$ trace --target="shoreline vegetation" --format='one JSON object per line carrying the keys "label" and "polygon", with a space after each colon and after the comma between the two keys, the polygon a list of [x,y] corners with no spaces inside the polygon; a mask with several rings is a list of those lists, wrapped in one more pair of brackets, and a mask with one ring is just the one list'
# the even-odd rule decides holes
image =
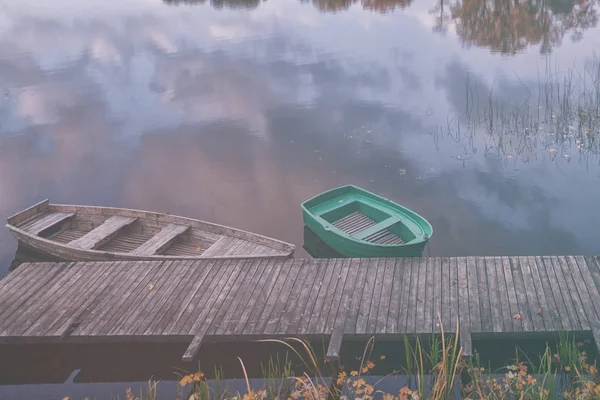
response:
{"label": "shoreline vegetation", "polygon": [[[195,372],[178,374],[178,390],[172,399],[183,400],[265,400],[269,399],[296,400],[300,399],[321,400],[331,399],[344,400],[423,400],[468,399],[500,400],[517,399],[600,399],[600,375],[594,361],[590,361],[584,348],[585,344],[566,334],[560,334],[554,347],[546,344],[545,350],[536,358],[532,358],[517,347],[513,362],[500,368],[495,368],[476,357],[466,359],[462,357],[462,352],[456,335],[449,336],[442,333],[441,337],[433,337],[425,341],[418,338],[414,341],[403,340],[405,359],[392,360],[398,368],[384,374],[377,372],[377,365],[388,357],[375,350],[374,338],[370,339],[357,359],[358,368],[348,369],[336,362],[327,363],[319,359],[315,351],[308,342],[295,338],[284,340],[263,340],[281,345],[287,354],[282,358],[275,356],[262,368],[262,385],[258,387],[248,378],[244,361],[239,359],[245,378],[245,390],[232,391],[227,386],[222,371],[216,369],[214,379],[208,379],[200,368]],[[159,382],[149,381],[147,387],[135,392],[128,388],[124,396],[117,396],[113,399],[138,400],[156,400]],[[403,385],[398,385],[392,390],[384,383],[393,377],[402,377]],[[303,373],[296,375],[290,358],[300,360]]]}
{"label": "shoreline vegetation", "polygon": [[573,159],[588,163],[597,159],[600,154],[600,58],[595,58],[582,68],[572,67],[563,71],[549,61],[538,71],[538,79],[536,84],[525,83],[514,77],[519,83],[507,88],[507,82],[499,84],[494,81],[490,87],[465,72],[462,91],[464,99],[462,106],[448,113],[446,125],[438,125],[432,137],[437,148],[441,136],[448,137],[462,147],[467,157],[483,149],[484,156],[495,155],[508,162],[517,160],[526,163],[545,157],[547,152],[549,160],[569,162]]}

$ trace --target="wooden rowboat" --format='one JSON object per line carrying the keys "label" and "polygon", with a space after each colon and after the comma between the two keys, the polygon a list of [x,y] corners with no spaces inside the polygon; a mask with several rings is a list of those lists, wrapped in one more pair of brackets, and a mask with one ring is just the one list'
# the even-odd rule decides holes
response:
{"label": "wooden rowboat", "polygon": [[73,261],[195,259],[285,258],[291,257],[295,249],[294,245],[256,234],[228,227],[197,220],[161,213],[119,208],[49,204],[48,199],[8,218],[7,226],[21,244],[39,253],[61,260]]}
{"label": "wooden rowboat", "polygon": [[325,192],[307,201],[302,204],[304,223],[324,242],[333,249],[347,257],[400,257],[421,256],[425,246],[433,232],[432,226],[420,215],[398,204],[355,186],[349,185]]}

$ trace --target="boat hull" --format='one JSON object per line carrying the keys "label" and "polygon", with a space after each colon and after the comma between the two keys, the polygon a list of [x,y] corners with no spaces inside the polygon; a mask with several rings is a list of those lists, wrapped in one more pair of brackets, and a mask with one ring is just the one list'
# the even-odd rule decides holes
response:
{"label": "boat hull", "polygon": [[362,189],[349,185],[327,191],[303,203],[302,207],[304,224],[317,236],[332,249],[346,257],[421,257],[433,230],[432,226],[420,215],[398,204]]}
{"label": "boat hull", "polygon": [[168,214],[128,209],[89,206],[53,205],[46,200],[8,218],[7,226],[20,245],[56,260],[75,261],[150,260],[239,259],[254,259],[287,258],[292,257],[295,249],[294,245],[247,231],[207,222]]}

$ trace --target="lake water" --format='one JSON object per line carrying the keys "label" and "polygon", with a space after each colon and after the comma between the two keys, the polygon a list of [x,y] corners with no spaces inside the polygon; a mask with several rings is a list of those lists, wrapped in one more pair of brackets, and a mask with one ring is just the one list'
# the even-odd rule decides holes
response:
{"label": "lake water", "polygon": [[[302,248],[304,235],[299,203],[327,189],[351,183],[382,195],[417,211],[432,223],[436,232],[426,250],[426,256],[493,255],[596,254],[600,253],[600,77],[600,0],[507,1],[354,0],[217,0],[209,2],[153,0],[97,1],[56,0],[51,2],[1,0],[0,5],[0,220],[46,197],[56,203],[89,204],[145,209],[203,219],[252,231],[294,243],[299,257],[309,256]],[[5,228],[0,231],[0,275],[6,274],[15,255],[16,243]]]}

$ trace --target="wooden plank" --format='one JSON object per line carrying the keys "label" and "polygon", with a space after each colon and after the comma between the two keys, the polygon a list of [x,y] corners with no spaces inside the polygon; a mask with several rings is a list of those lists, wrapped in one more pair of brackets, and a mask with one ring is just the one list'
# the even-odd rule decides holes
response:
{"label": "wooden plank", "polygon": [[534,331],[534,327],[527,295],[527,290],[523,278],[523,274],[520,267],[518,258],[509,258],[509,261],[517,300],[519,319],[522,323],[523,331],[527,332]]}
{"label": "wooden plank", "polygon": [[37,294],[39,288],[43,286],[46,282],[54,278],[61,270],[65,268],[66,264],[40,263],[42,264],[27,264],[20,266],[21,272],[16,278],[10,276],[2,280],[9,279],[9,283],[4,290],[0,292],[1,299],[0,308],[0,321],[5,321],[17,310],[24,304],[28,302],[31,296]]}
{"label": "wooden plank", "polygon": [[[375,334],[378,319],[378,315],[380,306],[383,287],[383,279],[385,276],[385,259],[382,258],[378,260],[377,268],[374,273],[375,276],[373,292],[367,320],[367,324],[366,333]],[[386,308],[389,307],[389,302],[386,306]]]}
{"label": "wooden plank", "polygon": [[182,332],[187,322],[201,305],[199,303],[202,298],[202,295],[206,293],[211,286],[216,277],[223,272],[222,268],[226,261],[221,260],[210,260],[209,262],[199,261],[194,261],[193,266],[200,274],[179,307],[172,313],[174,314],[169,320],[163,330],[163,334],[173,335]]}
{"label": "wooden plank", "polygon": [[33,323],[21,331],[19,335],[43,335],[48,329],[49,325],[58,320],[65,313],[69,312],[77,300],[77,304],[82,301],[82,297],[86,298],[88,294],[87,286],[91,284],[101,276],[102,266],[99,266],[90,271],[83,263],[73,263],[63,274],[63,278],[46,291],[51,297],[40,297],[44,299],[42,304],[29,318]]}
{"label": "wooden plank", "polygon": [[412,258],[408,261],[410,264],[410,292],[408,300],[408,318],[406,328],[406,333],[416,333],[417,331],[418,305],[419,277],[419,261]]}
{"label": "wooden plank", "polygon": [[348,260],[344,263],[348,269],[348,275],[343,288],[343,294],[336,314],[326,358],[330,360],[334,359],[339,356],[339,352],[342,342],[350,310],[351,310],[353,296],[357,282],[357,277],[359,274],[359,268],[360,266],[356,259]]}
{"label": "wooden plank", "polygon": [[163,262],[158,262],[154,261],[143,264],[148,269],[139,276],[132,276],[127,280],[131,282],[122,296],[122,300],[114,310],[105,317],[105,322],[101,325],[96,326],[93,331],[88,332],[90,336],[103,336],[107,335],[112,331],[114,327],[121,323],[126,314],[135,306],[134,302],[140,292],[147,290],[148,285],[153,281],[155,275],[161,268]]}
{"label": "wooden plank", "polygon": [[76,214],[72,213],[57,212],[53,213],[48,213],[19,228],[24,230],[34,235],[38,235],[42,232],[59,224],[74,216]]}
{"label": "wooden plank", "polygon": [[[495,262],[492,257],[487,257],[480,259],[479,263],[484,264],[485,269],[484,269],[487,280],[487,288],[483,288],[480,292],[480,298],[489,301],[490,308],[491,326],[487,325],[484,329],[485,331],[502,332],[504,331],[502,311],[502,308],[507,307],[508,301],[503,303],[500,296],[500,292],[496,273]],[[479,277],[483,276],[482,272]]]}
{"label": "wooden plank", "polygon": [[348,270],[345,266],[343,259],[335,260],[335,267],[331,281],[331,285],[328,289],[324,304],[323,310],[317,324],[315,333],[326,334],[331,334],[333,327],[333,322],[335,319],[341,298]]}
{"label": "wooden plank", "polygon": [[212,293],[202,300],[203,307],[198,308],[184,327],[182,333],[190,335],[194,335],[194,339],[186,352],[187,355],[189,351],[194,351],[194,343],[196,351],[200,346],[201,340],[207,332],[220,309],[220,307],[229,293],[234,283],[241,271],[241,266],[239,262],[231,261],[227,261],[223,269],[223,274],[221,278],[217,280]]}
{"label": "wooden plank", "polygon": [[363,334],[367,333],[369,316],[371,308],[374,291],[377,272],[380,263],[380,259],[371,259],[367,267],[366,268],[368,271],[365,277],[365,283],[362,296],[359,307],[359,311],[356,328],[356,334]]}
{"label": "wooden plank", "polygon": [[583,330],[573,303],[570,292],[565,279],[562,269],[557,261],[552,257],[542,257],[545,266],[546,266],[549,273],[553,272],[553,277],[558,284],[555,287],[560,293],[563,300],[563,304],[567,312],[572,331],[579,331]]}
{"label": "wooden plank", "polygon": [[[264,334],[269,335],[275,334],[283,313],[283,310],[290,296],[292,289],[297,283],[299,277],[300,269],[298,263],[295,263],[294,260],[290,260],[286,263],[289,273],[284,282],[278,297],[274,299],[275,301],[271,311],[267,318],[267,322],[264,328]],[[322,318],[323,322],[326,319]]]}
{"label": "wooden plank", "polygon": [[585,286],[590,297],[593,308],[596,312],[596,316],[593,318],[594,322],[600,321],[600,294],[597,287],[595,286],[593,277],[591,274],[590,269],[584,258],[580,256],[569,256],[568,260],[574,270],[578,271],[582,282]]}
{"label": "wooden plank", "polygon": [[573,282],[574,282],[576,290],[582,305],[582,310],[585,314],[591,328],[600,328],[598,325],[599,315],[596,308],[595,301],[600,301],[600,296],[598,296],[596,291],[589,292],[585,281],[588,279],[592,280],[591,276],[584,278],[577,264],[575,257],[569,256],[567,257],[561,257],[564,261]]}
{"label": "wooden plank", "polygon": [[425,291],[424,316],[424,321],[422,327],[422,332],[434,332],[434,319],[436,318],[435,307],[435,295],[434,291],[435,271],[435,258],[426,258],[426,278],[425,282],[426,286]]}
{"label": "wooden plank", "polygon": [[529,306],[529,313],[531,317],[535,331],[544,331],[545,329],[543,318],[538,312],[540,308],[540,304],[538,300],[536,289],[531,270],[530,269],[527,257],[515,257],[514,259],[515,265],[519,265],[523,279],[525,290],[524,292],[527,299],[527,303]]}
{"label": "wooden plank", "polygon": [[531,275],[532,277],[539,306],[537,313],[543,320],[544,327],[548,331],[555,331],[550,313],[550,309],[548,300],[542,283],[538,266],[534,257],[527,257],[527,261]]}
{"label": "wooden plank", "polygon": [[433,331],[437,333],[441,332],[443,327],[442,310],[442,262],[441,258],[437,257],[433,259],[433,310],[432,323]]}
{"label": "wooden plank", "polygon": [[102,298],[109,284],[111,283],[113,274],[118,267],[118,263],[113,262],[104,269],[94,283],[88,286],[86,293],[86,299],[82,302],[74,302],[77,306],[71,308],[70,312],[65,313],[63,317],[57,320],[50,326],[49,331],[54,332],[55,335],[63,338],[71,334],[86,318],[90,311],[95,308]]}
{"label": "wooden plank", "polygon": [[407,333],[411,314],[409,310],[409,302],[411,291],[411,278],[412,268],[410,259],[405,258],[397,260],[397,266],[399,263],[402,267],[402,277],[400,286],[401,290],[401,299],[399,309],[399,316],[397,333]]}
{"label": "wooden plank", "polygon": [[592,276],[593,282],[595,284],[596,290],[600,290],[600,265],[598,262],[596,257],[586,257],[584,258],[585,260],[589,271]]}
{"label": "wooden plank", "polygon": [[260,311],[255,311],[258,301],[265,296],[265,292],[272,284],[273,279],[276,279],[277,274],[279,273],[279,269],[275,269],[276,263],[266,260],[264,260],[261,264],[260,268],[264,271],[259,281],[247,302],[247,306],[241,315],[239,320],[233,329],[233,334],[237,335],[242,333],[251,316],[253,316]]}
{"label": "wooden plank", "polygon": [[427,259],[417,259],[415,258],[412,262],[413,266],[417,262],[418,273],[418,277],[417,292],[416,297],[417,303],[416,310],[417,308],[415,327],[415,333],[424,332],[423,329],[425,322],[426,318],[425,307],[427,292],[426,280],[427,278]]}
{"label": "wooden plank", "polygon": [[304,259],[297,259],[293,262],[299,268],[299,274],[297,280],[292,289],[287,303],[285,304],[283,309],[275,331],[278,334],[282,335],[286,333],[291,321],[293,314],[297,311],[300,298],[306,287],[311,285],[313,280],[315,279],[314,275],[311,275],[311,271],[316,269],[312,263]]}
{"label": "wooden plank", "polygon": [[259,259],[254,259],[245,264],[243,268],[249,271],[247,275],[241,282],[241,286],[233,290],[236,294],[219,324],[218,328],[212,330],[213,334],[222,335],[228,335],[232,333],[235,326],[241,316],[244,309],[247,305],[247,301],[259,280],[260,275],[262,274],[263,270],[259,268],[263,260]]}
{"label": "wooden plank", "polygon": [[263,292],[257,301],[241,333],[246,334],[251,334],[255,331],[256,325],[258,325],[263,312],[271,293],[275,287],[277,281],[280,274],[284,274],[289,271],[284,271],[280,264],[275,261],[271,261],[270,264],[273,264],[273,270],[267,278],[267,283],[264,287]]}
{"label": "wooden plank", "polygon": [[390,305],[386,327],[386,333],[391,334],[395,334],[400,332],[399,323],[402,296],[405,288],[403,280],[403,274],[404,270],[402,260],[400,259],[390,259],[393,263],[393,281],[390,301]]}
{"label": "wooden plank", "polygon": [[452,307],[450,300],[450,290],[451,286],[450,275],[450,261],[448,257],[442,257],[440,260],[440,278],[441,300],[440,311],[442,322],[441,328],[446,332],[450,332],[452,323],[451,309]]}
{"label": "wooden plank", "polygon": [[108,335],[133,335],[136,329],[139,325],[151,312],[147,307],[148,303],[153,299],[158,290],[154,288],[160,288],[169,281],[171,269],[172,261],[163,261],[146,286],[137,291],[130,304],[120,319],[116,322],[108,333]]}
{"label": "wooden plank", "polygon": [[469,285],[468,281],[467,262],[467,258],[458,258],[456,266],[457,270],[458,300],[459,305],[458,316],[460,325],[459,329],[460,331],[460,335],[464,350],[466,351],[468,347],[468,343],[470,340],[471,320],[472,313],[471,315],[469,304],[469,293],[468,289]]}
{"label": "wooden plank", "polygon": [[376,328],[374,333],[381,334],[386,333],[386,328],[389,314],[391,309],[393,293],[392,290],[394,278],[395,260],[389,258],[385,260],[385,267],[383,275],[383,281],[379,306]]}
{"label": "wooden plank", "polygon": [[339,359],[340,351],[343,339],[344,331],[344,324],[340,323],[340,324],[336,326],[331,335],[331,336],[326,354],[326,362],[336,361]]}
{"label": "wooden plank", "polygon": [[[54,304],[49,301],[59,288],[69,280],[72,275],[76,274],[77,270],[70,268],[71,263],[60,263],[59,268],[54,270],[51,276],[47,276],[42,284],[33,285],[34,291],[26,289],[24,296],[27,300],[21,303],[17,309],[12,309],[10,316],[4,315],[2,321],[5,326],[10,326],[10,335],[23,335],[26,330],[34,323],[35,323],[41,314],[40,308],[43,312]],[[7,336],[9,332],[3,331],[0,336]]]}
{"label": "wooden plank", "polygon": [[450,258],[448,267],[450,276],[450,282],[449,289],[450,293],[451,315],[451,321],[450,325],[451,329],[450,332],[456,332],[457,328],[459,328],[460,322],[460,313],[459,290],[458,263],[457,258]]}
{"label": "wooden plank", "polygon": [[366,280],[365,278],[368,273],[368,266],[369,260],[359,259],[354,262],[358,262],[359,266],[351,301],[347,314],[346,323],[344,333],[356,333],[356,328],[358,320],[360,305],[362,298]]}
{"label": "wooden plank", "polygon": [[82,322],[80,326],[71,335],[85,336],[94,331],[96,327],[101,326],[106,323],[110,314],[123,300],[123,295],[131,283],[131,276],[137,276],[147,269],[145,263],[141,261],[131,262],[131,266],[127,268],[120,268],[115,275],[114,283],[112,284],[111,288],[104,297],[95,310],[92,310],[87,320]]}
{"label": "wooden plank", "polygon": [[466,263],[467,283],[467,287],[469,302],[469,306],[471,329],[472,332],[482,332],[482,317],[480,308],[481,302],[479,297],[478,266],[474,257],[467,257]]}
{"label": "wooden plank", "polygon": [[302,321],[310,318],[309,303],[312,299],[314,297],[313,288],[318,285],[324,272],[320,262],[314,261],[307,266],[305,264],[304,267],[307,271],[306,273],[308,276],[296,303],[295,309],[291,309],[282,316],[280,331],[284,331],[288,334],[297,335],[300,331],[302,325]]}
{"label": "wooden plank", "polygon": [[572,303],[579,321],[583,330],[590,330],[591,328],[585,309],[585,307],[582,301],[578,292],[577,285],[573,278],[572,273],[570,270],[565,257],[552,257],[553,261],[557,263],[562,273],[571,297]]}
{"label": "wooden plank", "polygon": [[138,218],[134,217],[116,216],[111,216],[102,224],[78,239],[75,240],[68,243],[68,246],[86,250],[94,249],[105,241],[109,239],[123,228],[134,222]]}
{"label": "wooden plank", "polygon": [[203,334],[199,334],[195,336],[182,357],[182,361],[187,362],[191,362],[195,357],[201,346],[204,336]]}
{"label": "wooden plank", "polygon": [[303,334],[307,334],[317,332],[317,328],[323,312],[326,307],[325,301],[328,294],[331,291],[332,281],[335,281],[334,274],[335,265],[338,260],[334,259],[325,261],[322,267],[326,269],[323,280],[319,282],[319,286],[316,290],[315,297],[315,302],[308,323],[304,325],[300,331]]}
{"label": "wooden plank", "polygon": [[176,239],[180,235],[186,232],[190,227],[186,225],[174,224],[169,224],[147,241],[139,247],[130,253],[134,255],[154,255],[159,253]]}
{"label": "wooden plank", "polygon": [[494,332],[492,313],[490,301],[490,293],[487,270],[485,260],[482,256],[475,259],[476,264],[478,295],[480,303],[480,310],[482,330],[484,332]]}
{"label": "wooden plank", "polygon": [[[283,264],[279,263],[278,266],[281,270],[269,294],[266,298],[266,301],[262,310],[258,316],[257,322],[253,325],[253,330],[247,332],[254,334],[263,334],[274,310],[276,307],[277,302],[285,286],[290,278],[291,267],[293,264],[293,260],[288,260]],[[276,318],[275,325],[279,322],[280,315],[272,318]],[[285,294],[289,296],[289,293]]]}
{"label": "wooden plank", "polygon": [[[553,271],[545,265],[542,257],[535,257],[535,260],[540,277],[541,283],[548,303],[547,310],[548,313],[553,322],[554,329],[558,331],[567,331],[571,330],[569,319],[560,291],[557,286],[558,284],[555,279]],[[552,280],[550,280],[550,276],[552,276]]]}
{"label": "wooden plank", "polygon": [[[169,307],[169,303],[174,303],[175,297],[174,292],[186,281],[193,271],[193,260],[189,260],[182,262],[176,262],[171,264],[171,271],[169,271],[169,278],[160,285],[154,285],[152,292],[154,297],[151,301],[146,301],[145,311],[142,313],[143,317],[141,318],[137,328],[132,328],[133,335],[147,335],[154,331],[149,328],[157,321],[161,321],[164,314]],[[157,330],[162,332],[165,326],[159,326]]]}
{"label": "wooden plank", "polygon": [[[511,308],[511,302],[509,298],[509,293],[501,257],[492,257],[494,263],[498,288],[498,292],[500,299],[500,303],[502,306],[500,309],[502,314],[503,328],[503,332],[512,332],[516,329],[513,326],[513,315]],[[520,322],[515,320],[518,324],[520,329]]]}
{"label": "wooden plank", "polygon": [[234,239],[228,236],[222,236],[214,242],[202,255],[205,257],[219,257],[223,255],[229,249],[230,243],[232,243]]}

